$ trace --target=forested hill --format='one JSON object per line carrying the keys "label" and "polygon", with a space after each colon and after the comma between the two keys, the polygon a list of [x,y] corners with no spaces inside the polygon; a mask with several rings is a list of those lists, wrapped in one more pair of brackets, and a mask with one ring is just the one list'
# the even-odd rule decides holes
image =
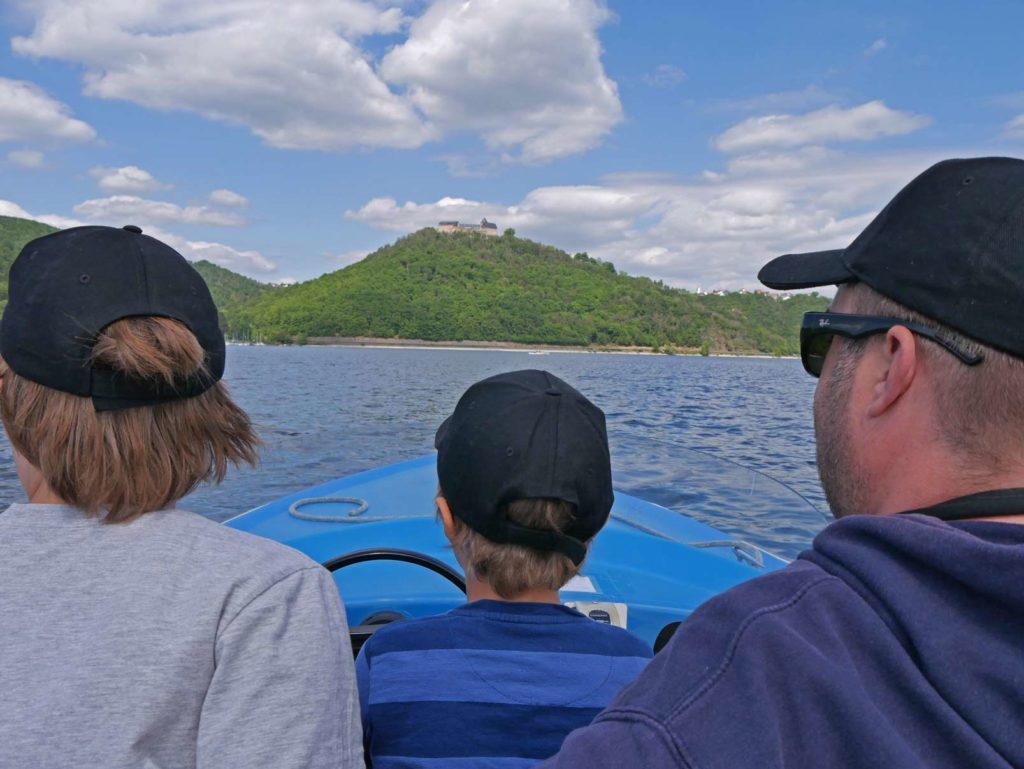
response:
{"label": "forested hill", "polygon": [[[358,263],[316,279],[288,287],[272,287],[203,260],[194,264],[210,287],[229,336],[273,342],[303,342],[312,337],[364,337],[442,341],[475,341],[582,346],[636,346],[692,352],[794,354],[798,351],[798,327],[803,311],[824,309],[828,300],[814,295],[796,295],[789,299],[750,293],[699,296],[649,279],[617,273],[613,265],[517,237],[510,231],[498,238],[471,233],[442,234],[429,227],[381,248]],[[54,230],[46,224],[0,216],[0,306],[7,300],[7,270],[26,241]]]}
{"label": "forested hill", "polygon": [[205,260],[192,263],[205,281],[221,313],[223,325],[227,328],[236,314],[248,303],[265,294],[278,290],[278,286],[267,284],[239,274]]}
{"label": "forested hill", "polygon": [[643,346],[714,352],[795,354],[798,349],[798,327],[803,311],[824,309],[828,301],[818,296],[798,295],[788,300],[757,294],[696,295],[648,279],[619,274],[611,264],[516,237],[510,231],[498,238],[471,233],[443,234],[429,227],[383,247],[356,264],[307,282],[273,291],[247,304],[229,322],[234,333],[259,335],[266,340],[303,340],[309,337],[368,337],[458,341],[462,340],[519,342],[530,344]]}
{"label": "forested hill", "polygon": [[[242,304],[277,288],[238,274],[207,261],[202,260],[192,263],[206,282],[226,324],[232,315]],[[54,227],[39,222],[12,217],[0,216],[0,308],[6,303],[8,272],[11,265],[22,248],[29,240],[57,231]]]}
{"label": "forested hill", "polygon": [[5,305],[8,294],[8,273],[11,265],[24,245],[29,241],[55,231],[53,227],[39,222],[6,216],[0,216],[0,306]]}

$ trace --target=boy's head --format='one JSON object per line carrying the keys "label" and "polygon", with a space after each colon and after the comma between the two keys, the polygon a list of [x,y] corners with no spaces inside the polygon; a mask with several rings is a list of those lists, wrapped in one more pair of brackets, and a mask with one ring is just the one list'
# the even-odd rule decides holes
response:
{"label": "boy's head", "polygon": [[472,385],[459,401],[453,414],[440,426],[435,440],[440,492],[458,525],[452,541],[465,568],[505,597],[536,587],[558,589],[580,569],[589,543],[607,521],[613,500],[609,451],[603,412],[573,388],[546,371],[526,370],[497,375]]}
{"label": "boy's head", "polygon": [[9,298],[0,323],[0,417],[14,450],[19,474],[27,489],[41,480],[58,498],[93,515],[103,510],[106,523],[127,522],[177,501],[204,480],[222,480],[229,463],[256,463],[258,440],[247,415],[231,399],[221,379],[225,361],[225,344],[216,307],[203,278],[179,253],[133,226],[121,228],[85,226],[52,233],[27,243],[10,269]]}

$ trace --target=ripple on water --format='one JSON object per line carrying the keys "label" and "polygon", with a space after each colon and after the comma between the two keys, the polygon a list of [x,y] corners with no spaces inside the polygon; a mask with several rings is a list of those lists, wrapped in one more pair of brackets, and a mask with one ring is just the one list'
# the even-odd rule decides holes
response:
{"label": "ripple on water", "polygon": [[[603,408],[607,417],[617,488],[661,504],[790,557],[804,549],[824,523],[824,503],[816,475],[811,412],[814,383],[795,360],[553,353],[538,361],[522,352],[253,346],[229,348],[227,381],[236,399],[250,413],[265,442],[259,469],[234,471],[220,487],[202,486],[185,504],[219,521],[279,496],[341,476],[430,453],[435,431],[469,383],[502,371],[542,367],[567,380]],[[8,444],[0,440],[0,487],[9,501],[22,498]]]}

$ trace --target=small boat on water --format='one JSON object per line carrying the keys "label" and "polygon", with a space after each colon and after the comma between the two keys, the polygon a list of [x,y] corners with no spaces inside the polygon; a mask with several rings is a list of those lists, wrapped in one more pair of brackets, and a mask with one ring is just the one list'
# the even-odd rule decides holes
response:
{"label": "small boat on water", "polygon": [[[332,571],[345,602],[355,649],[378,627],[391,621],[442,613],[464,601],[462,572],[435,518],[434,498],[438,484],[434,454],[349,476],[286,496],[231,519],[227,525],[288,544],[310,556]],[[610,521],[595,539],[581,573],[561,590],[561,599],[596,620],[623,626],[658,648],[670,637],[678,623],[707,599],[750,578],[784,566],[786,561],[748,542],[730,536],[691,517],[617,490]]]}

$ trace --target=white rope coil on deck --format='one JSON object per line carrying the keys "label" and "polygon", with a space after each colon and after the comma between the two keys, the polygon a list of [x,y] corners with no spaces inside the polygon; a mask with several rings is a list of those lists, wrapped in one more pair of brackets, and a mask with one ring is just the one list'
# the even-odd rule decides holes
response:
{"label": "white rope coil on deck", "polygon": [[[315,497],[296,500],[288,507],[288,513],[297,519],[315,522],[344,523],[356,523],[411,519],[433,517],[429,515],[381,515],[367,516],[363,514],[369,509],[369,503],[362,498],[348,497]],[[299,508],[314,504],[351,504],[357,507],[343,514],[319,514],[303,512]]]}

